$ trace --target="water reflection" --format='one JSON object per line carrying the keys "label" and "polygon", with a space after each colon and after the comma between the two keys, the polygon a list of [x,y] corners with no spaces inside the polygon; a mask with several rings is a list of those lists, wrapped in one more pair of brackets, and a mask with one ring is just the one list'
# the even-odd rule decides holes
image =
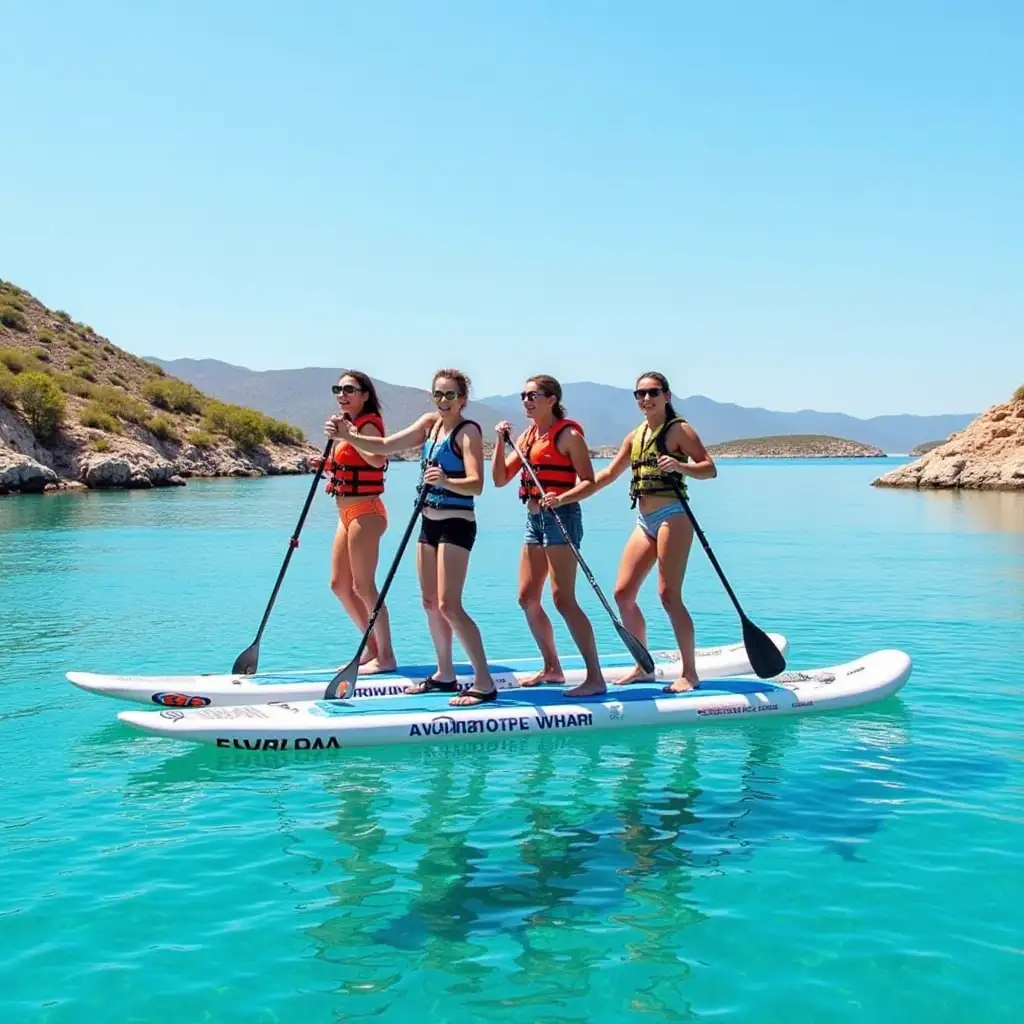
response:
{"label": "water reflection", "polygon": [[925,507],[931,520],[938,523],[951,532],[967,529],[1011,535],[1017,547],[1024,551],[1024,491],[1011,492],[1001,491],[939,491],[926,489],[916,492],[926,503]]}

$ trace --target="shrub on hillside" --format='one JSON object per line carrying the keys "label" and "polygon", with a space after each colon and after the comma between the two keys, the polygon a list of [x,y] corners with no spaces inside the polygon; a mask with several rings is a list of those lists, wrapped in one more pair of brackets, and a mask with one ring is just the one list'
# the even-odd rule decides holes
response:
{"label": "shrub on hillside", "polygon": [[183,381],[163,379],[154,379],[146,382],[142,389],[143,396],[153,405],[164,410],[198,414],[203,412],[208,404],[207,398],[193,386]]}
{"label": "shrub on hillside", "polygon": [[45,442],[53,439],[65,415],[66,407],[64,395],[58,383],[44,373],[28,372],[18,378],[18,399],[22,410],[25,414],[34,433],[38,439]]}
{"label": "shrub on hillside", "polygon": [[94,399],[101,408],[111,415],[120,419],[144,425],[149,421],[150,412],[146,404],[132,397],[122,390],[112,386],[103,386],[96,389]]}
{"label": "shrub on hillside", "polygon": [[1024,386],[1022,386],[1017,388],[1014,394],[1014,400],[1019,401],[1024,401]]}
{"label": "shrub on hillside", "polygon": [[93,400],[86,405],[80,415],[80,422],[84,426],[115,434],[120,433],[120,426],[117,420],[99,403]]}
{"label": "shrub on hillside", "polygon": [[62,389],[67,393],[82,397],[90,398],[95,394],[96,389],[93,385],[81,378],[73,374],[69,374],[60,373],[54,375],[54,378]]}
{"label": "shrub on hillside", "polygon": [[148,428],[153,435],[162,441],[175,441],[179,440],[179,436],[175,430],[172,423],[164,416],[157,416],[148,422]]}
{"label": "shrub on hillside", "polygon": [[49,351],[46,348],[40,347],[35,349],[34,348],[32,355],[38,360],[45,362],[49,362],[51,358]]}
{"label": "shrub on hillside", "polygon": [[287,445],[294,445],[301,444],[305,438],[304,432],[299,428],[285,422],[268,417],[264,417],[264,425],[267,437],[270,441]]}
{"label": "shrub on hillside", "polygon": [[41,344],[46,345],[50,345],[57,341],[57,336],[52,332],[46,329],[42,329],[36,332],[36,340]]}
{"label": "shrub on hillside", "polygon": [[89,443],[91,448],[97,452],[105,452],[110,450],[110,443],[105,437],[91,437]]}
{"label": "shrub on hillside", "polygon": [[94,364],[90,360],[80,357],[73,357],[70,361],[70,368],[71,372],[88,381],[96,382],[97,378],[94,368]]}
{"label": "shrub on hillside", "polygon": [[0,323],[11,329],[24,332],[28,330],[28,324],[23,312],[10,303],[4,303],[0,305]]}
{"label": "shrub on hillside", "polygon": [[216,443],[216,439],[208,432],[201,430],[197,430],[188,434],[187,441],[196,447],[202,449],[210,448]]}
{"label": "shrub on hillside", "polygon": [[0,348],[0,364],[4,365],[9,372],[16,374],[20,373],[25,369],[26,361],[24,350],[9,348]]}
{"label": "shrub on hillside", "polygon": [[261,443],[266,437],[264,418],[261,414],[237,405],[218,402],[210,402],[202,425],[209,431],[227,436],[242,450],[250,449]]}
{"label": "shrub on hillside", "polygon": [[17,380],[15,378],[3,364],[0,364],[0,404],[13,408],[16,403],[18,392]]}
{"label": "shrub on hillside", "polygon": [[82,349],[82,344],[77,338],[73,336],[69,336],[67,339],[67,345],[74,350],[78,351]]}
{"label": "shrub on hillside", "polygon": [[61,309],[56,310],[54,315],[59,319],[67,323],[72,323],[72,317],[65,311]]}

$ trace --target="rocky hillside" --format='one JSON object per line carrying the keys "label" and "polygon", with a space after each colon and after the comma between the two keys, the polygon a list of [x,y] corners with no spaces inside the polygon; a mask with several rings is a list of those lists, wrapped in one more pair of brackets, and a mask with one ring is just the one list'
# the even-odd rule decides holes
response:
{"label": "rocky hillside", "polygon": [[182,485],[189,476],[249,476],[308,472],[315,449],[306,443],[300,429],[249,409],[219,402],[115,345],[62,310],[52,311],[16,285],[0,280],[0,494],[79,486],[94,488]]}
{"label": "rocky hillside", "polygon": [[824,435],[778,435],[765,437],[742,439],[706,446],[713,458],[820,458],[885,457],[885,453],[879,448],[843,438]]}
{"label": "rocky hillside", "polygon": [[874,481],[875,486],[918,488],[1013,490],[1024,490],[1024,387],[1020,387],[1009,402],[993,406],[965,428],[915,461],[902,466]]}
{"label": "rocky hillside", "polygon": [[926,454],[946,442],[942,440],[936,440],[923,443],[912,448],[908,454],[914,457],[918,457]]}

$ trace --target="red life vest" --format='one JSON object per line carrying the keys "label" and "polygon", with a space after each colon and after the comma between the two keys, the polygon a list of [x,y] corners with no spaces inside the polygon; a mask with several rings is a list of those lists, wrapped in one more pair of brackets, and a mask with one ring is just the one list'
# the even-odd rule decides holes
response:
{"label": "red life vest", "polygon": [[[326,490],[328,494],[346,497],[355,496],[369,497],[383,494],[387,460],[383,467],[376,467],[369,464],[358,450],[346,440],[336,445],[334,452],[325,463],[324,470],[329,476]],[[365,424],[372,424],[384,435],[384,422],[377,413],[367,413],[359,416],[352,422],[357,431]]]}
{"label": "red life vest", "polygon": [[[545,434],[540,436],[535,423],[529,430],[521,449],[546,493],[559,494],[570,490],[577,482],[576,471],[571,459],[557,449],[558,436],[567,428],[575,428],[582,436],[583,430],[578,422],[563,418],[555,421]],[[519,499],[525,503],[542,497],[524,466],[520,479]]]}

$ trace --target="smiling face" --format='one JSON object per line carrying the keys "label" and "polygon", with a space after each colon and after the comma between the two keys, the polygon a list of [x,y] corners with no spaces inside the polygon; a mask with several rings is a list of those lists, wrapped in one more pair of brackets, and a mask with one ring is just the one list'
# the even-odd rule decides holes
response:
{"label": "smiling face", "polygon": [[349,375],[343,375],[333,389],[341,412],[353,419],[360,414],[367,399],[367,393],[358,379]]}
{"label": "smiling face", "polygon": [[463,394],[459,382],[451,377],[439,376],[432,383],[432,398],[438,411],[443,415],[451,413],[460,414],[467,401],[467,396]]}
{"label": "smiling face", "polygon": [[671,399],[671,392],[665,389],[658,379],[650,377],[643,377],[638,380],[634,392],[634,396],[640,408],[645,414],[659,414],[664,415],[665,406]]}
{"label": "smiling face", "polygon": [[527,418],[534,419],[553,416],[553,409],[558,400],[555,396],[545,389],[541,383],[532,379],[526,381],[521,398]]}

